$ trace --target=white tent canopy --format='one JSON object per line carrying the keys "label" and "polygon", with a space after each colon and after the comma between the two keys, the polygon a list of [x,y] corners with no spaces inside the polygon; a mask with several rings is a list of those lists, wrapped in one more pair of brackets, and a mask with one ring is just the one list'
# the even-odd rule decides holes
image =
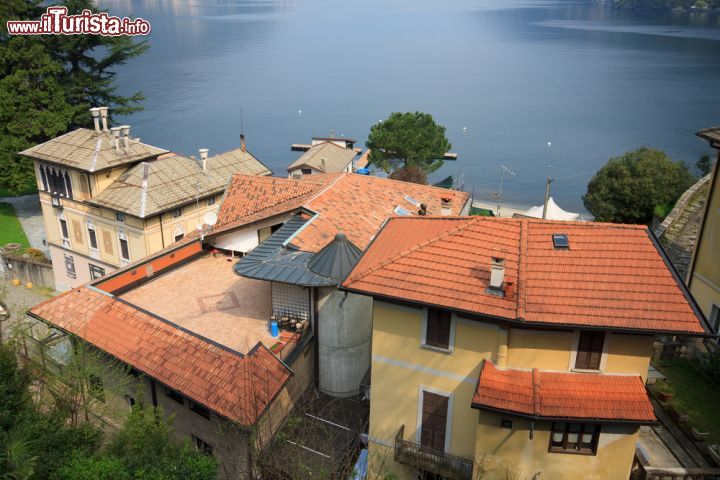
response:
{"label": "white tent canopy", "polygon": [[[555,203],[551,196],[548,200],[546,219],[553,220],[566,220],[570,221],[583,220],[579,214],[565,211]],[[542,218],[543,210],[543,205],[534,206],[522,213],[523,216],[537,218]]]}

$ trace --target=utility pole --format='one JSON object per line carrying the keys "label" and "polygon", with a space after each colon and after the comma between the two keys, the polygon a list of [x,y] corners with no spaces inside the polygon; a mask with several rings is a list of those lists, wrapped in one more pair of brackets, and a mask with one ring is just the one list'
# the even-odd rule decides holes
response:
{"label": "utility pole", "polygon": [[498,192],[497,197],[498,201],[497,210],[497,216],[500,217],[501,203],[501,198],[503,181],[503,177],[506,173],[512,176],[516,176],[514,172],[505,166],[501,164],[500,167],[500,183]]}
{"label": "utility pole", "polygon": [[546,182],[546,186],[544,202],[542,217],[542,219],[546,219],[547,213],[548,203],[550,195],[550,185],[554,180],[553,178],[549,177],[547,177]]}

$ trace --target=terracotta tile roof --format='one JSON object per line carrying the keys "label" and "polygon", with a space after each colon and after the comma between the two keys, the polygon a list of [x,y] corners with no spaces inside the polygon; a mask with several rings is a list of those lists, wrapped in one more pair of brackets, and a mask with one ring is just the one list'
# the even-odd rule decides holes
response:
{"label": "terracotta tile roof", "polygon": [[80,128],[40,144],[27,149],[19,154],[35,159],[64,165],[86,171],[92,172],[154,158],[168,151],[133,140],[129,141],[129,148],[121,147],[118,152],[112,144],[113,140],[112,134],[103,132],[97,133],[93,130]]}
{"label": "terracotta tile roof", "polygon": [[485,360],[480,375],[477,389],[472,402],[473,407],[505,411],[531,417],[576,420],[608,420],[636,422],[655,422],[656,418],[641,376],[609,375],[605,374],[548,372],[535,369],[531,370],[499,369],[489,360]]}
{"label": "terracotta tile roof", "polygon": [[[586,326],[612,329],[704,334],[706,330],[702,316],[680,280],[673,274],[646,227],[586,222],[569,222],[481,217],[438,218],[401,217],[390,220],[343,284],[347,289],[364,293],[441,306],[471,313],[531,324]],[[493,256],[505,258],[505,297],[488,293],[491,260]],[[552,238],[553,233],[567,233],[570,249],[555,249]]]}
{"label": "terracotta tile roof", "polygon": [[168,322],[146,313],[110,295],[88,287],[80,287],[46,301],[31,309],[31,314],[69,333],[77,336],[107,353],[223,416],[246,426],[253,425],[289,378],[292,373],[264,346],[258,345],[245,356],[174,326]]}
{"label": "terracotta tile roof", "polygon": [[340,173],[345,170],[357,153],[353,148],[345,148],[331,142],[324,142],[313,146],[305,152],[287,168],[288,171],[295,170],[302,167],[309,167],[327,173]]}
{"label": "terracotta tile roof", "polygon": [[333,239],[336,233],[343,232],[351,242],[362,250],[367,246],[387,218],[396,215],[395,210],[398,206],[414,214],[419,209],[413,202],[426,204],[428,215],[439,215],[441,211],[441,198],[452,198],[452,215],[458,215],[469,199],[469,193],[363,175],[345,173],[341,174],[317,174],[305,176],[300,180],[265,177],[234,176],[220,208],[218,227],[214,233],[292,210],[304,208],[318,214],[291,242],[292,246],[305,252],[317,252]]}
{"label": "terracotta tile roof", "polygon": [[318,191],[328,183],[335,179],[337,175],[312,175],[300,180],[296,180],[274,177],[261,177],[238,174],[234,175],[228,186],[218,214],[218,222],[213,231],[216,233],[247,224],[283,213],[299,209]]}

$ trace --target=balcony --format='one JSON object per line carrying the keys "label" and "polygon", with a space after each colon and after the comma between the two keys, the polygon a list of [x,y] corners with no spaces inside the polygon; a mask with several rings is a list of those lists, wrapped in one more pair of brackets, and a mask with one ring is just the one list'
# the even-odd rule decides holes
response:
{"label": "balcony", "polygon": [[395,439],[395,452],[394,457],[395,461],[411,467],[415,469],[433,473],[454,480],[472,480],[473,461],[465,458],[449,454],[442,451],[431,449],[406,440],[404,440],[404,425],[400,427]]}

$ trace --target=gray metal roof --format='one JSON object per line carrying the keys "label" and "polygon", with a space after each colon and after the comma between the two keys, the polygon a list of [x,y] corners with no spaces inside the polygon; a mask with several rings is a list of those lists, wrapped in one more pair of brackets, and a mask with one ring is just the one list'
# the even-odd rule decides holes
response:
{"label": "gray metal roof", "polygon": [[335,279],[338,284],[350,273],[357,263],[363,252],[349,240],[344,233],[337,233],[335,238],[318,252],[309,260],[307,265],[310,271],[323,276]]}
{"label": "gray metal roof", "polygon": [[233,268],[235,273],[244,277],[268,281],[273,281],[303,286],[333,286],[339,284],[338,280],[317,274],[307,268],[307,264],[315,254],[283,247],[284,242],[306,224],[309,220],[296,216],[289,220],[279,229],[246,256],[240,259]]}

